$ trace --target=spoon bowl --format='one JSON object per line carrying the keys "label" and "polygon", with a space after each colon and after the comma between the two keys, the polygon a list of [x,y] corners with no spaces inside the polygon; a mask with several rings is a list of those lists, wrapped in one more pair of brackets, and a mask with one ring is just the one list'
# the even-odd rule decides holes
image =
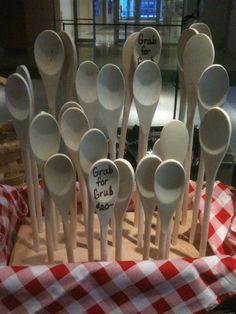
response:
{"label": "spoon bowl", "polygon": [[74,257],[71,243],[70,239],[69,226],[69,210],[72,202],[75,196],[75,186],[76,178],[74,168],[72,163],[70,159],[66,155],[62,154],[55,154],[49,158],[45,164],[44,169],[44,173],[45,183],[49,192],[50,196],[56,205],[62,217],[64,230],[68,262],[74,262]]}
{"label": "spoon bowl", "polygon": [[136,182],[138,191],[143,208],[145,216],[145,223],[144,242],[143,255],[143,259],[149,259],[150,242],[151,228],[151,223],[153,214],[156,207],[156,200],[154,192],[154,174],[157,168],[161,163],[161,159],[154,155],[150,155],[142,158],[138,164],[136,170]]}
{"label": "spoon bowl", "polygon": [[200,244],[200,248],[199,252],[200,256],[204,256],[206,253],[208,234],[209,222],[210,216],[211,198],[212,196],[215,178],[220,165],[228,148],[231,136],[232,130],[230,119],[225,111],[220,108],[216,107],[209,110],[204,116],[201,122],[199,130],[199,137],[202,153],[202,157],[205,165],[206,181],[206,198],[204,212],[203,221]]}
{"label": "spoon bowl", "polygon": [[116,238],[115,242],[116,248],[116,260],[122,260],[122,223],[124,216],[126,210],[129,204],[132,194],[134,190],[134,183],[135,177],[133,168],[131,164],[127,160],[119,158],[114,161],[114,162],[117,167],[119,174],[119,187],[118,194],[114,209],[115,223],[115,228]]}
{"label": "spoon bowl", "polygon": [[194,29],[200,33],[206,34],[211,40],[212,38],[212,36],[211,31],[207,24],[206,24],[202,22],[197,22],[199,23],[193,23],[190,27],[190,29]]}
{"label": "spoon bowl", "polygon": [[64,59],[61,76],[64,87],[65,99],[65,101],[70,101],[74,99],[74,85],[76,73],[77,65],[77,53],[75,44],[73,39],[70,34],[64,31],[60,31],[59,35],[63,43],[65,56]]}
{"label": "spoon bowl", "polygon": [[159,33],[155,28],[151,27],[144,27],[139,33],[135,41],[134,48],[134,60],[135,66],[136,66],[145,60],[150,60],[156,63],[158,63],[160,58],[162,46],[162,42]]}
{"label": "spoon bowl", "polygon": [[91,201],[100,221],[101,237],[101,260],[107,260],[107,234],[108,224],[111,218],[113,209],[115,204],[118,192],[119,186],[119,173],[115,163],[107,159],[101,159],[93,164],[93,165],[90,169],[88,177],[88,187]]}
{"label": "spoon bowl", "polygon": [[33,242],[35,251],[39,251],[39,246],[38,227],[36,214],[34,193],[32,176],[31,165],[31,160],[29,144],[29,125],[33,114],[32,95],[29,86],[24,78],[19,73],[14,73],[8,77],[5,88],[6,100],[6,104],[11,117],[13,120],[13,124],[18,137],[20,141],[21,145],[22,154],[26,177],[27,184],[28,188],[28,198],[30,214],[32,224]]}
{"label": "spoon bowl", "polygon": [[185,159],[188,147],[189,141],[189,136],[188,131],[184,123],[178,120],[173,120],[164,126],[161,133],[160,138],[160,149],[163,161],[164,160],[169,159],[173,159],[178,160],[182,165]]}
{"label": "spoon bowl", "polygon": [[37,36],[34,46],[34,53],[36,64],[41,76],[45,89],[47,97],[49,110],[55,117],[55,99],[58,85],[60,76],[62,70],[64,59],[64,48],[62,40],[56,32],[51,30],[45,30]]}
{"label": "spoon bowl", "polygon": [[50,156],[58,152],[60,145],[60,134],[58,125],[56,120],[53,116],[48,113],[44,112],[40,112],[39,114],[34,117],[31,123],[30,130],[30,142],[32,151],[35,157],[38,164],[40,174],[43,178],[43,168],[44,164]]}
{"label": "spoon bowl", "polygon": [[217,64],[213,64],[205,69],[200,78],[198,83],[197,94],[199,111],[201,119],[205,113],[211,108],[216,106],[219,107],[223,105],[226,101],[227,96],[229,88],[229,77],[227,72],[225,68],[221,65]]}
{"label": "spoon bowl", "polygon": [[124,85],[124,78],[122,73],[118,67],[112,64],[104,65],[98,75],[97,84],[97,93],[101,108],[101,112],[104,117],[106,126],[108,132],[110,143],[110,159],[114,160],[116,156],[116,144],[117,130],[120,117],[124,101],[125,92]]}
{"label": "spoon bowl", "polygon": [[[198,105],[201,121],[207,111],[212,108],[218,106],[218,107],[222,106],[225,102],[227,97],[229,86],[229,79],[228,74],[224,67],[218,64],[214,64],[206,68],[200,78],[197,91]],[[201,153],[199,166],[198,169],[197,182],[194,201],[193,208],[193,212],[191,228],[189,240],[190,244],[194,242],[197,224],[198,218],[198,212],[201,195],[202,188],[204,180],[205,167],[204,165],[202,153]]]}
{"label": "spoon bowl", "polygon": [[[81,139],[78,156],[81,169],[83,173],[85,179],[87,181],[90,169],[95,162],[99,160],[107,157],[108,151],[108,147],[107,140],[103,132],[97,129],[90,129],[85,133]],[[94,238],[94,211],[88,206],[88,222],[87,226],[88,246],[88,260],[91,261],[93,260],[94,250],[94,242],[93,244]]]}
{"label": "spoon bowl", "polygon": [[159,243],[159,258],[168,258],[169,252],[165,249],[170,247],[168,242],[170,238],[171,229],[171,220],[174,213],[177,207],[184,189],[185,183],[185,172],[183,167],[180,162],[172,159],[168,159],[163,162],[157,169],[154,176],[154,189],[157,203],[158,211],[161,223],[161,231]]}
{"label": "spoon bowl", "polygon": [[125,149],[125,142],[127,131],[129,116],[132,101],[133,95],[132,85],[135,68],[133,56],[134,47],[135,41],[139,33],[135,32],[128,36],[124,44],[122,52],[122,66],[125,83],[125,97],[123,114],[121,131],[119,143],[119,149],[118,156],[119,158],[123,158]]}
{"label": "spoon bowl", "polygon": [[76,78],[75,83],[77,96],[79,101],[85,112],[88,117],[90,126],[92,128],[94,124],[96,113],[98,109],[98,102],[97,87],[96,87],[99,70],[97,66],[94,62],[90,61],[86,61],[81,63],[76,73]]}

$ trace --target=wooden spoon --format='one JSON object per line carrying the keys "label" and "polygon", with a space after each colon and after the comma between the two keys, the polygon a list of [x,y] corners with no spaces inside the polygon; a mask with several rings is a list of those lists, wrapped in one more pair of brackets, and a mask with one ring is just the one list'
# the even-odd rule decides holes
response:
{"label": "wooden spoon", "polygon": [[172,159],[168,159],[161,164],[157,169],[154,176],[154,190],[156,198],[158,210],[161,222],[161,232],[159,246],[159,252],[158,259],[164,259],[168,258],[169,254],[169,250],[166,250],[168,237],[171,230],[171,220],[175,210],[178,205],[185,186],[185,172],[183,167],[180,162]]}
{"label": "wooden spoon", "polygon": [[157,64],[149,60],[146,60],[141,63],[136,70],[134,76],[133,87],[134,99],[140,125],[141,139],[141,143],[138,144],[142,147],[139,158],[145,156],[147,150],[148,136],[152,120],[159,100],[162,87],[162,80],[160,70]]}
{"label": "wooden spoon", "polygon": [[96,114],[98,110],[99,105],[98,101],[97,88],[97,79],[99,71],[98,67],[94,62],[90,61],[86,61],[81,63],[76,73],[76,78],[75,83],[77,96],[80,104],[83,108],[88,118],[90,128],[93,128]]}
{"label": "wooden spoon", "polygon": [[186,184],[184,198],[183,202],[182,223],[185,225],[187,218],[188,196],[189,181],[190,179],[192,153],[193,135],[193,127],[194,117],[196,109],[197,99],[197,85],[200,78],[203,72],[208,66],[213,64],[214,58],[214,48],[213,44],[211,40],[207,35],[203,34],[197,34],[190,38],[185,47],[184,52],[183,58],[184,68],[184,76],[186,87],[188,107],[187,108],[187,121],[186,125],[189,133],[189,146],[185,164],[186,180]]}
{"label": "wooden spoon", "polygon": [[223,159],[228,148],[231,136],[232,130],[230,119],[226,112],[222,109],[217,107],[209,110],[204,116],[201,122],[199,130],[199,137],[202,153],[203,160],[205,165],[206,183],[206,197],[204,211],[203,222],[201,230],[201,235],[199,255],[201,256],[205,256],[206,252],[208,236],[208,232],[210,213],[211,202],[211,198],[213,191],[215,179],[218,169]]}
{"label": "wooden spoon", "polygon": [[117,199],[115,203],[114,209],[115,223],[116,238],[115,245],[116,243],[115,256],[115,260],[122,260],[122,224],[125,213],[130,201],[132,194],[134,190],[134,179],[135,181],[134,171],[132,166],[127,160],[119,158],[114,161],[114,162],[118,169],[119,175],[119,189]]}
{"label": "wooden spoon", "polygon": [[[81,167],[79,161],[79,148],[82,137],[89,128],[89,123],[87,118],[85,114],[81,110],[76,107],[70,107],[62,114],[60,122],[60,128],[62,137],[70,157],[77,172],[80,186],[80,190],[82,206],[84,218],[85,233],[87,234],[87,223],[88,201],[88,197],[86,184]],[[72,232],[74,236],[72,237],[73,247],[75,247],[76,243],[76,239],[77,203],[76,201],[72,209]]]}
{"label": "wooden spoon", "polygon": [[187,43],[190,38],[198,33],[197,30],[193,29],[185,29],[181,34],[181,35],[178,41],[177,48],[177,61],[178,71],[180,86],[180,94],[179,115],[179,119],[180,121],[185,122],[186,110],[186,91],[184,79],[183,59],[183,55],[185,47]]}
{"label": "wooden spoon", "polygon": [[65,103],[61,108],[58,114],[58,122],[60,123],[61,118],[63,114],[67,109],[72,108],[77,108],[82,111],[84,112],[83,108],[76,102],[74,101],[69,101]]}
{"label": "wooden spoon", "polygon": [[198,33],[202,33],[207,35],[211,40],[212,38],[212,36],[211,31],[207,24],[206,24],[202,22],[196,22],[198,23],[193,23],[190,27],[190,29],[194,29],[197,30]]}
{"label": "wooden spoon", "polygon": [[160,138],[158,138],[155,142],[152,149],[153,154],[161,158],[162,160],[162,155],[160,145]]}
{"label": "wooden spoon", "polygon": [[[184,123],[178,120],[173,120],[165,125],[162,130],[160,137],[160,148],[163,161],[169,159],[174,159],[178,161],[183,164],[185,160],[188,148],[189,142],[189,136],[188,131]],[[179,206],[176,211],[173,231],[172,242],[175,246],[179,231],[179,226],[181,215],[182,208]],[[168,239],[168,245],[170,240]],[[158,232],[160,230],[155,230]]]}
{"label": "wooden spoon", "polygon": [[101,260],[105,261],[108,259],[107,246],[107,235],[108,225],[111,218],[113,209],[116,201],[119,188],[119,173],[115,163],[108,159],[101,159],[94,163],[89,172],[88,179],[88,187],[91,201],[100,221],[101,239]]}
{"label": "wooden spoon", "polygon": [[[79,149],[79,162],[84,175],[86,181],[87,181],[90,169],[95,162],[99,160],[107,157],[108,151],[108,145],[107,140],[103,132],[97,129],[90,129],[82,136]],[[93,262],[94,256],[94,221],[93,223],[94,216],[94,212],[89,205],[88,210],[88,223],[87,227],[88,247],[88,260]]]}
{"label": "wooden spoon", "polygon": [[65,96],[65,102],[72,101],[74,98],[74,89],[75,79],[77,67],[77,52],[75,44],[70,34],[62,30],[59,34],[64,46],[64,50],[65,54],[63,66],[61,76],[63,84]]}
{"label": "wooden spoon", "polygon": [[55,154],[48,159],[44,166],[44,175],[45,183],[49,192],[50,197],[54,202],[60,213],[62,217],[63,227],[64,232],[68,263],[74,262],[74,257],[69,226],[69,213],[71,204],[75,197],[75,186],[76,178],[75,171],[73,165],[71,161],[66,155],[62,154]]}
{"label": "wooden spoon", "polygon": [[[198,102],[198,106],[201,120],[206,112],[210,109],[217,106],[218,107],[222,106],[225,102],[227,97],[229,86],[229,77],[227,72],[223,66],[215,64],[206,68],[201,77],[198,84],[197,94]],[[193,210],[192,223],[190,231],[189,243],[193,243],[194,242],[197,224],[198,216],[198,212],[201,195],[202,188],[204,177],[205,169],[202,154],[200,160],[198,171],[197,182],[194,201]]]}
{"label": "wooden spoon", "polygon": [[[44,180],[44,173],[43,169],[45,163],[51,155],[58,153],[60,145],[60,134],[58,125],[56,119],[51,115],[45,112],[41,112],[34,117],[31,123],[29,135],[30,143],[32,151],[37,163],[40,175]],[[57,239],[57,235],[55,223],[55,210],[49,196],[47,188],[45,186],[44,191],[44,210],[46,233],[46,239],[47,251],[49,263],[54,262],[53,243],[56,248]]]}
{"label": "wooden spoon", "polygon": [[64,59],[64,48],[62,40],[56,32],[51,30],[45,30],[37,36],[34,46],[34,53],[36,64],[42,79],[45,89],[47,97],[48,102],[49,112],[55,117],[55,101],[59,80],[61,73],[63,65]]}
{"label": "wooden spoon", "polygon": [[[149,60],[146,60],[141,63],[136,70],[134,75],[133,86],[134,100],[140,124],[139,133],[138,161],[145,156],[147,151],[148,137],[152,120],[158,103],[161,91],[162,85],[162,80],[160,70],[157,64]],[[137,201],[136,209],[138,220],[138,246],[142,248],[143,230],[143,212],[139,205],[139,201]]]}
{"label": "wooden spoon", "polygon": [[125,91],[124,86],[124,78],[122,73],[116,65],[112,64],[104,65],[98,75],[97,82],[97,93],[98,97],[101,107],[101,113],[104,118],[109,137],[109,145],[110,159],[115,161],[116,155],[116,148],[117,130],[120,117],[124,102]]}
{"label": "wooden spoon", "polygon": [[[35,159],[34,158],[31,151],[30,152],[31,166],[32,180],[34,192],[34,198],[37,216],[38,229],[40,233],[43,232],[43,227],[42,212],[41,203],[40,190],[38,180],[38,171]],[[32,103],[32,115],[31,119],[35,114],[34,95],[32,80],[29,72],[26,66],[24,65],[20,65],[16,67],[16,72],[20,74],[26,81],[29,87],[31,93]]]}
{"label": "wooden spoon", "polygon": [[33,240],[34,248],[36,252],[39,250],[39,245],[38,228],[35,205],[34,192],[32,179],[31,164],[29,144],[29,125],[32,118],[32,97],[29,86],[24,78],[20,74],[14,73],[8,77],[6,84],[5,90],[6,98],[6,104],[9,112],[13,120],[13,124],[21,145],[22,157],[24,164],[26,178],[28,190],[28,199],[30,214],[32,225]]}
{"label": "wooden spoon", "polygon": [[158,63],[160,58],[162,46],[162,42],[159,33],[155,28],[151,27],[144,27],[139,33],[135,41],[134,48],[134,63],[136,68],[142,61],[146,60],[150,60],[156,62],[154,63]]}
{"label": "wooden spoon", "polygon": [[32,96],[33,116],[34,114],[34,94],[32,80],[29,72],[26,66],[24,65],[18,65],[16,69],[16,73],[20,74],[26,81],[29,86],[30,91]]}
{"label": "wooden spoon", "polygon": [[154,175],[157,168],[161,163],[161,159],[158,157],[153,155],[149,155],[142,158],[138,164],[136,170],[136,179],[137,187],[141,201],[143,206],[145,217],[145,229],[144,238],[143,259],[145,260],[149,258],[150,245],[151,225],[153,214],[156,207],[156,199],[154,191]]}
{"label": "wooden spoon", "polygon": [[133,88],[132,90],[133,77],[135,69],[133,55],[134,48],[134,44],[136,39],[139,34],[138,32],[135,32],[130,35],[127,38],[124,44],[122,51],[122,64],[123,72],[125,83],[125,97],[123,115],[121,127],[121,131],[119,143],[119,150],[118,155],[119,159],[124,157],[125,147],[125,143],[128,125],[129,116],[133,95]]}

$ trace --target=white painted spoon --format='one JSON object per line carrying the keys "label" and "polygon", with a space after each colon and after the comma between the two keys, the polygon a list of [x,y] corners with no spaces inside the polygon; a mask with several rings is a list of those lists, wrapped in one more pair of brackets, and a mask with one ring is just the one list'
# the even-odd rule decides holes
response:
{"label": "white painted spoon", "polygon": [[136,70],[134,74],[133,87],[134,99],[137,112],[139,120],[141,136],[140,135],[141,141],[139,144],[141,147],[139,159],[145,156],[147,149],[148,137],[153,117],[156,110],[157,106],[159,100],[162,87],[162,80],[160,70],[157,64],[149,60],[146,60],[141,63]]}
{"label": "white painted spoon", "polygon": [[[44,175],[43,168],[45,163],[51,155],[58,153],[60,145],[60,139],[61,139],[58,125],[56,119],[51,115],[45,112],[41,112],[34,117],[31,123],[29,135],[31,148],[37,163],[40,175],[44,179]],[[49,196],[47,188],[45,186],[44,191],[44,210],[46,233],[46,239],[47,251],[49,263],[54,262],[53,243],[56,247],[57,239],[57,235],[55,223],[55,209]]]}
{"label": "white painted spoon", "polygon": [[125,143],[128,125],[129,115],[132,101],[133,97],[133,87],[132,87],[134,71],[135,71],[134,61],[133,54],[134,48],[134,44],[136,39],[139,34],[138,32],[135,32],[130,35],[129,35],[124,44],[122,51],[122,64],[123,72],[125,83],[125,97],[123,115],[121,127],[121,131],[119,143],[119,150],[118,155],[119,159],[124,157],[125,147]]}
{"label": "white painted spoon", "polygon": [[[189,136],[188,131],[184,123],[178,120],[173,120],[165,125],[162,130],[160,137],[160,148],[163,161],[169,159],[174,159],[178,161],[183,165],[185,160],[188,148],[189,142]],[[179,230],[179,226],[181,215],[181,211],[182,209],[180,205],[176,210],[174,226],[173,230],[172,243],[176,244],[177,239]]]}
{"label": "white painted spoon", "polygon": [[158,138],[155,142],[152,149],[153,154],[161,158],[162,160],[162,155],[160,147],[160,138]]}
{"label": "white painted spoon", "polygon": [[[103,158],[107,158],[108,150],[108,145],[107,140],[103,132],[97,129],[90,129],[82,136],[79,149],[79,162],[84,175],[86,181],[87,181],[90,169],[95,162]],[[89,200],[88,199],[89,204],[88,211],[88,222],[87,226],[88,246],[88,260],[93,262],[94,256],[94,241],[93,243],[94,237],[94,212],[91,208]]]}
{"label": "white painted spoon", "polygon": [[30,152],[29,143],[29,125],[32,118],[32,98],[30,90],[28,85],[26,81],[20,74],[14,73],[8,77],[6,84],[5,90],[6,98],[6,104],[9,112],[13,120],[13,124],[21,145],[22,157],[24,164],[26,178],[28,191],[28,198],[30,214],[32,224],[33,242],[35,251],[39,251],[39,245],[38,228],[35,205],[34,192],[32,179],[31,164]]}
{"label": "white painted spoon", "polygon": [[[218,107],[222,106],[225,102],[227,97],[229,86],[229,77],[227,72],[223,66],[216,64],[214,64],[205,69],[199,81],[197,90],[198,106],[201,120],[206,112],[210,109],[217,106]],[[191,223],[189,242],[192,243],[194,242],[197,224],[199,204],[200,202],[202,187],[204,179],[205,167],[203,162],[203,158],[204,157],[200,156],[200,161],[198,171],[197,181],[193,208],[192,225]]]}
{"label": "white painted spoon", "polygon": [[[82,136],[88,131],[89,127],[89,123],[87,118],[85,114],[81,110],[76,107],[69,107],[62,115],[60,121],[60,129],[62,137],[70,157],[72,161],[77,172],[80,186],[81,200],[84,217],[85,234],[87,234],[87,223],[88,201],[88,196],[87,192],[86,183],[80,166],[79,159],[79,148]],[[76,201],[72,209],[72,232],[74,236],[72,237],[73,247],[75,247],[76,243],[76,235],[77,207],[77,203]]]}
{"label": "white painted spoon", "polygon": [[162,42],[159,33],[155,28],[151,27],[145,27],[140,31],[138,36],[135,41],[134,48],[134,59],[135,67],[137,67],[142,61],[146,60],[150,60],[156,63],[158,63],[160,58],[162,46]]}
{"label": "white painted spoon", "polygon": [[194,24],[190,25],[190,29],[194,29],[198,31],[200,33],[206,34],[211,40],[212,38],[212,36],[211,31],[207,24],[206,24],[202,22],[198,22],[196,23],[192,23]]}
{"label": "white painted spoon", "polygon": [[161,159],[158,157],[153,155],[149,155],[142,158],[138,164],[136,170],[136,181],[137,187],[141,201],[143,206],[145,217],[145,228],[144,239],[143,256],[144,261],[149,258],[150,245],[151,225],[153,214],[156,207],[156,199],[154,191],[154,175],[157,168],[161,163]]}
{"label": "white painted spoon", "polygon": [[193,135],[193,127],[194,117],[196,109],[197,99],[197,85],[201,75],[205,69],[209,66],[213,64],[215,54],[213,44],[211,40],[207,35],[203,34],[197,34],[190,38],[185,47],[184,52],[183,58],[184,70],[184,78],[186,86],[187,100],[188,103],[187,108],[187,121],[186,125],[189,133],[189,146],[185,164],[186,180],[186,184],[184,198],[183,202],[182,223],[185,224],[187,219],[188,195],[189,182],[190,178],[192,153]]}
{"label": "white painted spoon", "polygon": [[122,260],[122,225],[125,213],[128,206],[134,190],[134,184],[135,177],[133,168],[131,164],[126,160],[121,158],[114,161],[114,162],[118,169],[119,175],[119,189],[117,199],[114,206],[115,226],[116,237],[115,244],[116,246],[115,251],[115,260]]}
{"label": "white painted spoon", "polygon": [[77,108],[82,111],[84,112],[83,108],[76,102],[74,101],[69,101],[64,104],[63,105],[60,110],[58,114],[58,122],[60,123],[61,118],[63,114],[67,109],[72,108]]}
{"label": "white painted spoon", "polygon": [[[137,68],[134,74],[133,87],[134,100],[139,120],[139,133],[138,156],[138,161],[146,155],[148,142],[148,137],[153,117],[156,110],[160,95],[162,87],[162,80],[160,70],[158,65],[152,61],[146,60],[141,63]],[[143,212],[137,200],[136,211],[138,219],[138,246],[142,248],[143,230]]]}
{"label": "white painted spoon", "polygon": [[42,79],[45,89],[47,97],[49,112],[55,117],[55,100],[59,81],[63,65],[64,59],[64,48],[62,40],[56,32],[51,30],[45,30],[37,36],[34,46],[34,53],[36,64]]}
{"label": "white painted spoon", "polygon": [[215,107],[209,110],[204,116],[201,122],[199,130],[199,137],[202,153],[203,160],[205,165],[206,185],[206,197],[201,235],[200,247],[199,254],[201,256],[205,256],[206,252],[208,236],[208,231],[210,214],[211,204],[211,199],[213,191],[216,174],[228,148],[231,136],[232,130],[230,119],[227,114],[223,109]]}
{"label": "white painted spoon", "polygon": [[181,34],[181,35],[178,41],[177,48],[177,61],[178,71],[180,86],[180,94],[179,115],[179,120],[183,122],[185,122],[186,110],[186,91],[184,79],[183,59],[183,55],[185,47],[187,43],[190,38],[198,33],[195,29],[185,29]]}
{"label": "white painted spoon", "polygon": [[99,105],[98,101],[97,88],[97,78],[99,71],[98,67],[94,62],[90,61],[86,61],[81,63],[76,73],[76,77],[75,84],[77,96],[80,104],[84,110],[88,118],[89,122],[90,128],[93,128],[96,114],[98,110]]}
{"label": "white painted spoon", "polygon": [[54,202],[60,213],[62,218],[64,234],[65,238],[66,249],[68,262],[70,263],[74,262],[74,257],[70,231],[69,227],[70,213],[69,214],[71,205],[74,200],[75,196],[75,186],[76,178],[75,171],[73,165],[71,161],[66,155],[62,154],[55,154],[50,157],[47,161],[44,166],[44,177],[46,186],[49,192],[50,197]]}
{"label": "white painted spoon", "polygon": [[124,78],[122,73],[116,65],[112,64],[108,64],[103,66],[98,75],[97,82],[97,93],[99,101],[101,108],[101,113],[104,118],[109,137],[109,145],[110,159],[115,161],[116,155],[116,150],[117,130],[120,117],[124,102],[125,91],[124,86]]}
{"label": "white painted spoon", "polygon": [[160,237],[159,246],[158,259],[164,259],[168,258],[169,254],[169,250],[166,250],[168,237],[171,230],[171,220],[174,213],[178,205],[185,186],[185,172],[183,167],[180,162],[172,159],[168,159],[161,164],[157,169],[154,176],[154,190],[155,192],[158,210],[161,222],[161,233]]}
{"label": "white painted spoon", "polygon": [[[28,83],[30,91],[32,96],[32,100],[33,108],[34,109],[34,94],[32,80],[29,72],[26,66],[24,65],[18,65],[16,69],[16,73],[20,74],[26,81]],[[34,114],[34,110],[33,111],[33,116]]]}
{"label": "white painted spoon", "polygon": [[[38,171],[35,159],[34,158],[31,151],[30,150],[31,167],[32,179],[34,192],[34,196],[36,211],[37,215],[38,229],[40,233],[43,232],[43,228],[42,211],[41,203],[40,190],[38,180]],[[31,93],[32,103],[32,119],[35,114],[34,98],[34,94],[32,80],[29,72],[26,66],[24,65],[20,65],[16,67],[16,72],[20,74],[26,81],[29,87]]]}
{"label": "white painted spoon", "polygon": [[88,187],[90,194],[90,198],[94,208],[98,216],[100,222],[101,238],[101,260],[105,261],[108,259],[107,246],[107,231],[109,222],[111,218],[113,209],[116,201],[119,188],[119,173],[115,163],[108,159],[101,159],[94,163],[89,172],[88,179]]}
{"label": "white painted spoon", "polygon": [[64,31],[60,31],[59,35],[62,40],[64,48],[65,55],[64,60],[61,76],[63,84],[65,96],[65,102],[73,100],[75,95],[74,94],[74,88],[77,65],[77,53],[75,44],[73,39],[70,34]]}

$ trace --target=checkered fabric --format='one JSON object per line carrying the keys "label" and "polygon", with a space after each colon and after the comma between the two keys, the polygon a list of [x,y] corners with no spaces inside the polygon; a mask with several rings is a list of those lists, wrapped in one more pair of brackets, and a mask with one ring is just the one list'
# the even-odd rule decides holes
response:
{"label": "checkered fabric", "polygon": [[0,267],[0,313],[46,313],[87,313],[91,314],[108,313],[145,313],[149,314],[156,313],[205,313],[206,309],[211,309],[231,295],[236,292],[236,259],[228,256],[214,256],[198,259],[180,259],[172,261],[143,261],[103,262],[76,264],[61,264],[52,266],[10,267],[4,266]]}
{"label": "checkered fabric", "polygon": [[5,265],[7,264],[14,244],[14,240],[20,221],[24,218],[28,211],[27,206],[20,192],[15,188],[5,185],[0,185],[0,265]]}
{"label": "checkered fabric", "polygon": [[[214,187],[212,198],[211,210],[210,217],[208,237],[208,242],[212,250],[216,254],[227,254],[232,256],[236,254],[236,193],[232,191],[227,187],[219,181],[216,181]],[[204,188],[201,194],[201,198],[199,206],[199,219],[201,225],[203,218],[204,207],[206,195],[206,188]],[[196,184],[193,182],[191,182],[190,187],[190,200],[193,201],[195,188]]]}

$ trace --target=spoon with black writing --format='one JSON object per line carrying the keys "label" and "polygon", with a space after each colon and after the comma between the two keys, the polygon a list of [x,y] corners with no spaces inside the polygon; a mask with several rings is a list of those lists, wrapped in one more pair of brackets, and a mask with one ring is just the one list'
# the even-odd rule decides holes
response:
{"label": "spoon with black writing", "polygon": [[108,225],[111,218],[113,209],[115,204],[118,192],[119,186],[119,174],[118,169],[114,162],[108,159],[101,159],[93,164],[93,165],[90,169],[88,177],[88,189],[90,194],[90,198],[94,208],[98,216],[100,222],[101,242],[101,260],[108,260],[107,243],[107,237]]}

